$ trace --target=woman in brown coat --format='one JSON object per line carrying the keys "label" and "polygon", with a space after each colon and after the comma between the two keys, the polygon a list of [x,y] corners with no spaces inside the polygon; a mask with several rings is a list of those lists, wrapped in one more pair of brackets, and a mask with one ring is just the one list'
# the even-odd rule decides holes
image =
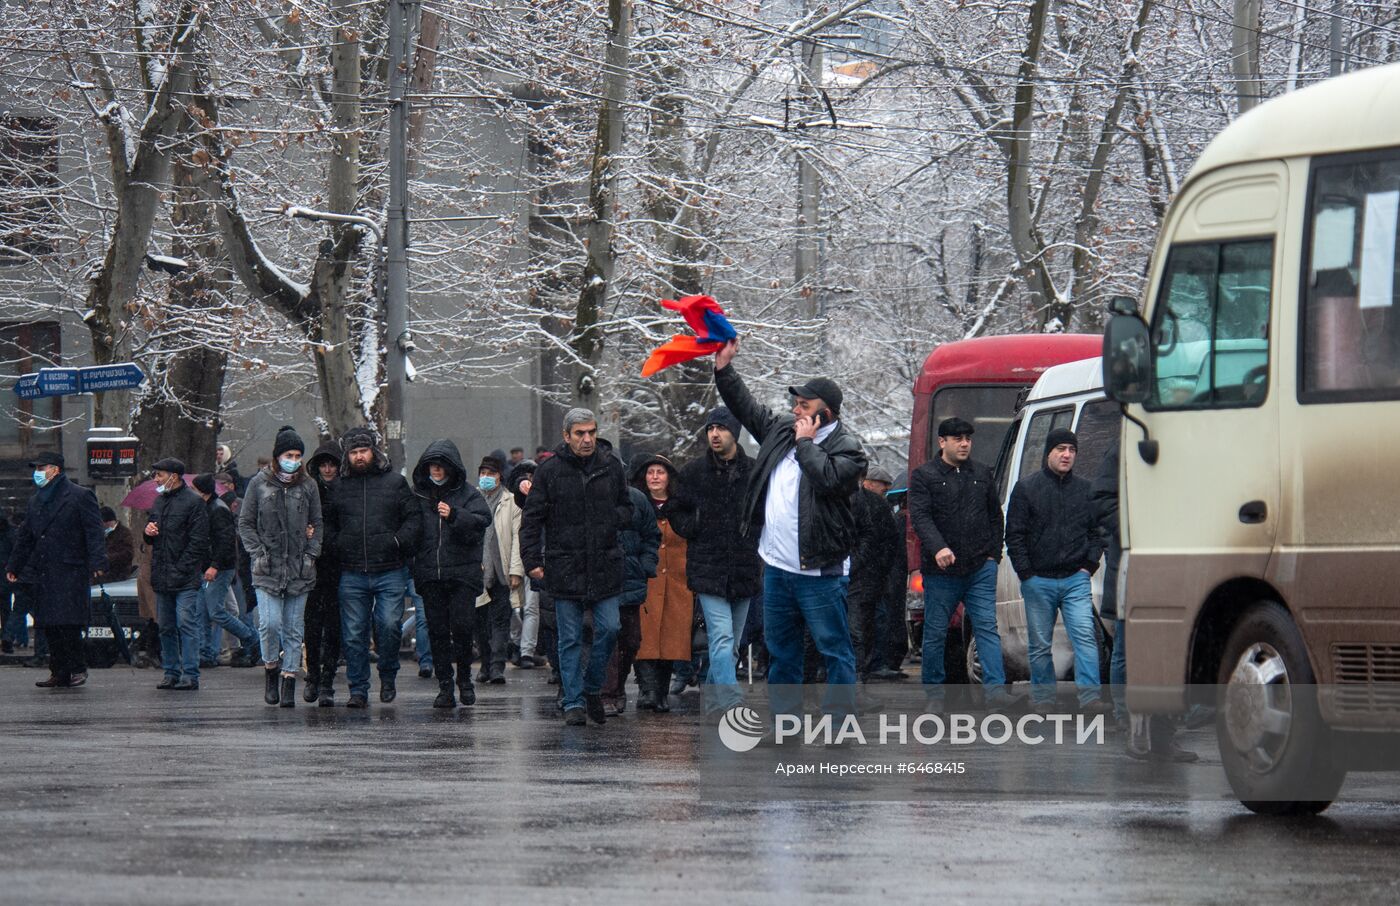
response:
{"label": "woman in brown coat", "polygon": [[637,654],[636,666],[640,691],[638,710],[669,711],[668,694],[672,662],[691,658],[693,603],[694,599],[686,581],[686,542],[670,525],[667,509],[678,473],[672,463],[663,456],[653,455],[641,458],[634,468],[633,483],[645,493],[654,507],[661,536],[656,576],[648,581],[647,597],[641,608],[641,645]]}

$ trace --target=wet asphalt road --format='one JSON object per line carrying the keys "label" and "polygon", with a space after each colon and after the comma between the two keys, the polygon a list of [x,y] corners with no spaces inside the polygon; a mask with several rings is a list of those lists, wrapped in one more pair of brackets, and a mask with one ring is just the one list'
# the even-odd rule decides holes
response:
{"label": "wet asphalt road", "polygon": [[672,715],[628,714],[603,727],[563,728],[544,671],[508,671],[509,685],[479,688],[479,704],[450,714],[429,708],[436,684],[415,677],[408,662],[397,703],[357,711],[263,706],[259,670],[207,670],[199,693],[156,692],[159,670],[94,670],[85,688],[50,692],[33,688],[39,669],[0,669],[0,903],[593,902],[666,904],[688,901],[775,902],[1129,902],[1146,903],[1397,902],[1400,808],[1377,802],[1341,802],[1321,818],[1289,821],[1254,817],[1230,802],[1136,803],[1031,801],[811,802],[702,802],[698,694],[690,691]]}

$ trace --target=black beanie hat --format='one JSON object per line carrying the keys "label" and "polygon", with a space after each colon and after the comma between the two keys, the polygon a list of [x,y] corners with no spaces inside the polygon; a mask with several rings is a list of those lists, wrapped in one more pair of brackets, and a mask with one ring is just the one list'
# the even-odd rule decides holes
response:
{"label": "black beanie hat", "polygon": [[293,450],[305,454],[305,448],[302,439],[293,427],[289,425],[279,429],[274,443],[273,454],[274,460],[286,452]]}
{"label": "black beanie hat", "polygon": [[706,432],[710,426],[717,425],[726,429],[737,439],[741,432],[741,425],[739,421],[727,407],[719,406],[710,411],[703,428]]}
{"label": "black beanie hat", "polygon": [[117,521],[117,516],[114,510],[110,507],[103,506],[100,510],[101,519],[104,523],[107,522]]}
{"label": "black beanie hat", "polygon": [[1045,455],[1048,456],[1050,452],[1058,446],[1064,444],[1069,444],[1077,449],[1078,444],[1076,434],[1071,430],[1064,428],[1059,428],[1051,431],[1047,437],[1045,449]]}
{"label": "black beanie hat", "polygon": [[194,478],[192,483],[194,488],[202,494],[215,495],[215,480],[212,473],[202,473]]}
{"label": "black beanie hat", "polygon": [[341,438],[341,446],[346,456],[355,449],[364,448],[376,449],[375,436],[371,429],[365,426],[357,426],[347,430]]}

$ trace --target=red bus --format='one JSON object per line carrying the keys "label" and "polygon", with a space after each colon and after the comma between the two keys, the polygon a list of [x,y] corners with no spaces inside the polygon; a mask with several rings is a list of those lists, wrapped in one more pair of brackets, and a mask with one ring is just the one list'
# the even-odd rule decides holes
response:
{"label": "red bus", "polygon": [[[994,468],[1021,399],[1047,367],[1102,355],[1103,341],[1100,335],[1066,334],[1032,334],[978,338],[942,344],[930,352],[915,383],[908,461],[910,473],[938,453],[937,424],[954,415],[968,420],[976,428],[974,458]],[[908,612],[916,646],[922,635],[923,585],[919,570],[920,547],[906,516],[906,538],[909,574]],[[948,680],[958,681],[965,676],[962,648],[950,643],[961,638],[961,606],[949,626],[959,631],[949,633]]]}

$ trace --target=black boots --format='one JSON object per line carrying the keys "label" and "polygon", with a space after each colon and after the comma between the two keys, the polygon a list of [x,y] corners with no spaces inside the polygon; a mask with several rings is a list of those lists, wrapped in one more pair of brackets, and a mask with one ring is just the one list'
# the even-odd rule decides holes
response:
{"label": "black boots", "polygon": [[635,661],[635,665],[640,692],[636,707],[638,711],[652,711],[656,710],[658,696],[656,672],[654,668],[657,662],[649,660]]}
{"label": "black boots", "polygon": [[384,703],[389,703],[394,701],[396,697],[396,687],[394,678],[381,678],[380,689],[380,700]]}
{"label": "black boots", "polygon": [[296,679],[294,675],[290,676],[285,675],[281,677],[280,703],[281,707],[286,708],[294,707],[295,703],[295,691]]}
{"label": "black boots", "polygon": [[668,660],[659,660],[653,662],[656,675],[657,700],[654,710],[659,713],[665,713],[670,711],[668,692],[671,685],[672,662]]}
{"label": "black boots", "polygon": [[432,705],[434,708],[449,709],[456,707],[456,702],[453,691],[453,683],[451,679],[439,679],[439,692]]}
{"label": "black boots", "polygon": [[319,696],[319,687],[316,679],[309,671],[303,693],[303,698],[305,702],[310,703],[316,702]]}
{"label": "black boots", "polygon": [[265,689],[264,700],[267,705],[279,705],[279,671],[275,668],[265,668]]}
{"label": "black boots", "polygon": [[601,694],[595,693],[585,693],[585,710],[587,718],[597,724],[601,725],[606,723],[606,714]]}
{"label": "black boots", "polygon": [[472,705],[476,702],[476,695],[470,677],[469,669],[460,674],[457,685],[460,702],[463,706]]}

